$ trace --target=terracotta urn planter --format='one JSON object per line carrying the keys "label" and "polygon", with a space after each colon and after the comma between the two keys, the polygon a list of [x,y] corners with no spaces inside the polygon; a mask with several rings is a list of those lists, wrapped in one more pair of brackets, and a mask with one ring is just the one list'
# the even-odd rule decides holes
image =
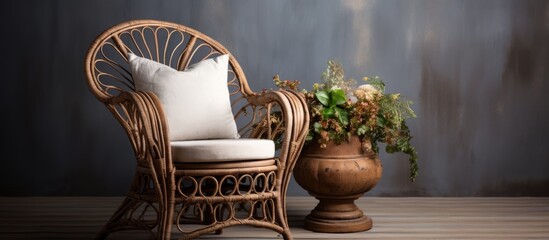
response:
{"label": "terracotta urn planter", "polygon": [[294,175],[298,184],[320,201],[317,205],[305,219],[305,228],[317,232],[341,233],[365,231],[372,228],[372,220],[368,217],[354,204],[355,200],[374,187],[382,176],[382,165],[375,152],[363,152],[359,138],[354,136],[349,143],[345,142],[339,145],[329,142],[326,148],[320,148],[319,144],[310,144],[303,149],[294,169]]}

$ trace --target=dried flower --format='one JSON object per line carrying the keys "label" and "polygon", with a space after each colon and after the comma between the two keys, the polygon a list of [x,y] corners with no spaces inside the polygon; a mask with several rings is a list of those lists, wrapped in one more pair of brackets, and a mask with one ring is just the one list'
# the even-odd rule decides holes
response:
{"label": "dried flower", "polygon": [[372,85],[368,84],[366,84],[359,86],[353,93],[353,94],[357,99],[362,100],[373,100],[376,96],[380,94],[380,91]]}

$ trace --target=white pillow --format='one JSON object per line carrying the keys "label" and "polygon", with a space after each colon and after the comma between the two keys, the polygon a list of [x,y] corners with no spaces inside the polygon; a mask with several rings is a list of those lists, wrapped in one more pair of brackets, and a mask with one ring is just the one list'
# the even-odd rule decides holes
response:
{"label": "white pillow", "polygon": [[160,99],[168,121],[170,136],[170,140],[226,139],[234,139],[239,137],[232,112],[229,93],[227,85],[228,55],[223,55],[196,63],[184,71],[179,71],[158,62],[129,53],[128,55],[131,72],[137,91],[151,91]]}

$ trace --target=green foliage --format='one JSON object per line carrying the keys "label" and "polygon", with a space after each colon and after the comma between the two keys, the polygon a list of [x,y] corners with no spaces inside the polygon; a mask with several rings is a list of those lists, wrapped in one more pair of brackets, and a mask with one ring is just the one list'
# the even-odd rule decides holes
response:
{"label": "green foliage", "polygon": [[322,116],[324,120],[331,118],[337,118],[340,124],[344,125],[344,126],[349,124],[348,116],[348,112],[342,108],[346,102],[346,96],[344,91],[340,89],[331,89],[327,90],[319,90],[314,93],[317,100],[321,103],[323,108],[322,111]]}
{"label": "green foliage", "polygon": [[315,91],[315,95],[319,102],[325,106],[329,106],[331,102],[330,99],[330,95],[327,91],[321,90],[316,92]]}
{"label": "green foliage", "polygon": [[[315,83],[311,91],[301,90],[305,95],[309,109],[311,122],[311,128],[307,137],[307,141],[316,140],[321,147],[325,147],[327,142],[332,141],[339,143],[347,140],[354,135],[359,136],[365,145],[371,144],[373,151],[378,153],[378,142],[386,143],[385,152],[390,153],[400,152],[409,155],[410,175],[410,180],[414,182],[418,172],[417,153],[411,143],[412,138],[405,119],[416,118],[415,112],[411,109],[412,102],[403,98],[400,94],[386,94],[384,81],[378,75],[372,78],[368,77],[363,78],[365,84],[355,88],[356,82],[352,79],[346,79],[342,65],[336,61],[330,60],[327,67],[321,75],[323,82]],[[297,90],[300,82],[279,79],[277,74],[274,79],[276,86]]]}
{"label": "green foliage", "polygon": [[357,134],[358,136],[362,136],[366,134],[368,131],[368,127],[365,125],[361,125],[357,130]]}

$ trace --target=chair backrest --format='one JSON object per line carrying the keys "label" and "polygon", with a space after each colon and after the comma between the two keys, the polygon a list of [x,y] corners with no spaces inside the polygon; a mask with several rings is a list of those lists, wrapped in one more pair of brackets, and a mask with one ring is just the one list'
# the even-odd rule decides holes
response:
{"label": "chair backrest", "polygon": [[[201,32],[179,24],[155,20],[134,20],[115,25],[99,35],[89,48],[85,61],[85,70],[87,77],[87,82],[94,95],[105,104],[112,97],[124,91],[135,91],[135,86],[131,75],[126,53],[131,52],[139,56],[151,59],[179,70],[185,69],[190,65],[205,59],[225,54],[229,54],[228,86],[231,97],[235,118],[246,114],[250,107],[246,102],[246,97],[253,94],[249,87],[245,76],[239,64],[226,48],[216,41]],[[241,120],[246,123],[241,125],[252,125],[253,120]],[[252,109],[254,116],[258,109]]]}

